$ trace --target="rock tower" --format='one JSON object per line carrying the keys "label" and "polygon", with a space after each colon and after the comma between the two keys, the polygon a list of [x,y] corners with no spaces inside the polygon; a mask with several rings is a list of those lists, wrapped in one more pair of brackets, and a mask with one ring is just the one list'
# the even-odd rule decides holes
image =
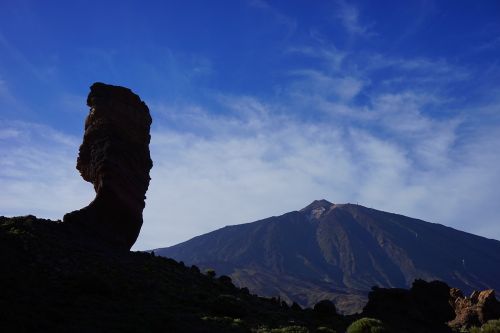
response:
{"label": "rock tower", "polygon": [[83,179],[93,184],[96,194],[95,198],[88,206],[64,215],[64,222],[80,225],[101,240],[114,247],[129,250],[136,241],[143,223],[142,213],[145,206],[145,196],[150,180],[149,172],[153,165],[149,152],[151,116],[145,103],[128,88],[100,83],[94,83],[90,88],[87,104],[90,108],[90,112],[86,119],[83,141],[80,147],[76,166]]}

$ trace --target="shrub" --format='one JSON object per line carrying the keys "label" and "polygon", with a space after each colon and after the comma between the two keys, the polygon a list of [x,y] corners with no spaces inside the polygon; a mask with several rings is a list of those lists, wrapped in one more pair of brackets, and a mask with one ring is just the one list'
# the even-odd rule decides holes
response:
{"label": "shrub", "polygon": [[366,318],[366,317],[358,320],[352,323],[347,329],[347,333],[384,333],[388,332],[384,325],[380,320],[371,318]]}
{"label": "shrub", "polygon": [[209,269],[211,268],[207,269],[206,268],[205,273],[208,277],[213,278],[216,276],[216,273],[214,269]]}
{"label": "shrub", "polygon": [[[476,332],[487,333],[500,333],[500,319],[496,319],[498,320],[491,320],[482,325],[481,328],[476,330]],[[473,332],[473,330],[470,331]]]}
{"label": "shrub", "polygon": [[246,331],[244,321],[238,318],[233,318],[225,316],[223,317],[215,317],[205,316],[200,319],[216,327],[221,328],[225,328],[225,329],[221,331],[226,331],[226,329],[230,329],[231,332],[241,332]]}
{"label": "shrub", "polygon": [[309,333],[309,331],[307,328],[300,326],[287,326],[289,327],[284,327],[275,331],[274,329],[270,332],[277,333]]}
{"label": "shrub", "polygon": [[219,295],[213,300],[211,305],[211,309],[215,314],[220,315],[227,316],[235,318],[240,318],[245,316],[247,312],[245,305],[240,299],[232,295]]}
{"label": "shrub", "polygon": [[306,327],[298,326],[286,326],[288,327],[284,327],[271,329],[264,327],[259,328],[256,333],[309,333],[309,331]]}
{"label": "shrub", "polygon": [[229,276],[223,275],[218,278],[218,279],[221,283],[229,286],[233,286],[232,280]]}
{"label": "shrub", "polygon": [[322,317],[326,317],[333,316],[337,313],[336,310],[334,303],[329,300],[323,300],[315,304],[314,308],[314,312],[318,315]]}

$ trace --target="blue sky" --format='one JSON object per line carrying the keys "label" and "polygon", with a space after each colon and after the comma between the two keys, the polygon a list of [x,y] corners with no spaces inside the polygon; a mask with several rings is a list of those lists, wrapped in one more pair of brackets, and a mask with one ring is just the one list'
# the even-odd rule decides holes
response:
{"label": "blue sky", "polygon": [[499,1],[270,1],[258,0],[226,1],[2,1],[0,13],[0,206],[0,215],[34,215],[55,219],[90,202],[93,197],[92,186],[81,179],[75,167],[84,119],[88,111],[85,102],[89,86],[96,81],[130,87],[149,105],[153,118],[151,153],[155,163],[145,213],[145,223],[135,249],[168,246],[225,225],[243,223],[301,208],[313,200],[324,198],[336,203],[353,202],[430,221],[500,240],[499,214],[500,182],[500,7]]}

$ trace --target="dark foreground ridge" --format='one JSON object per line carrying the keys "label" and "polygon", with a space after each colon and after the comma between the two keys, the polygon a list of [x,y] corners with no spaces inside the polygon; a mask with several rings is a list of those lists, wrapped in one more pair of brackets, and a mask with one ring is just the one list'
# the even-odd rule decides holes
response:
{"label": "dark foreground ridge", "polygon": [[[210,271],[203,273],[195,266],[188,267],[173,260],[142,252],[126,252],[94,242],[91,235],[85,235],[69,224],[27,216],[12,218],[0,217],[0,331],[5,332],[257,332],[261,333],[298,332],[344,332],[349,324],[363,317],[380,318],[386,330],[376,332],[434,332],[458,332],[462,328],[479,325],[493,318],[500,318],[500,305],[490,290],[469,298],[461,298],[460,293],[441,282],[415,281],[411,289],[374,289],[371,293],[363,314],[344,316],[337,314],[333,303],[326,301],[319,302],[313,309],[302,309],[296,304],[290,306],[277,298],[265,298],[250,294],[247,288],[236,288],[228,276],[218,276]],[[455,317],[453,303],[462,311],[455,323],[456,331],[444,324]]]}
{"label": "dark foreground ridge", "polygon": [[88,206],[64,215],[64,222],[78,225],[93,232],[95,236],[118,248],[129,250],[136,241],[143,223],[142,213],[145,206],[145,195],[150,181],[149,172],[152,167],[149,149],[151,117],[147,106],[139,97],[127,88],[99,83],[93,83],[86,103],[90,108],[90,112],[85,122],[85,130],[77,161],[77,167],[83,179],[93,184],[97,196]]}
{"label": "dark foreground ridge", "polygon": [[33,216],[11,218],[0,217],[0,332],[249,332],[266,327],[302,326],[313,332],[319,327],[330,327],[342,332],[352,318],[338,316],[327,307],[316,310],[301,310],[297,305],[291,308],[279,300],[251,295],[246,288],[238,288],[233,285],[230,278],[202,272],[195,266],[187,268],[183,263],[144,252],[124,252],[92,241],[92,235],[82,235],[78,229],[61,222],[38,219]]}

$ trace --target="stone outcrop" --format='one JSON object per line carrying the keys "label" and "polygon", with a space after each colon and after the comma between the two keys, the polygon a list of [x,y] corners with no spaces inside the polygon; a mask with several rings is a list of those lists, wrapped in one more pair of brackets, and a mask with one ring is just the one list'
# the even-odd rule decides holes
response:
{"label": "stone outcrop", "polygon": [[428,282],[416,279],[410,290],[395,288],[388,289],[384,288],[373,288],[369,295],[369,300],[363,311],[362,315],[379,319],[390,326],[394,331],[401,332],[429,332],[430,328],[435,333],[452,331],[445,323],[454,318],[455,315],[452,307],[449,302],[450,298],[449,295],[450,289],[445,283],[438,281]]}
{"label": "stone outcrop", "polygon": [[127,88],[99,83],[95,83],[91,86],[87,101],[90,111],[85,123],[85,131],[77,162],[77,168],[84,180],[92,183],[96,192],[96,197],[88,206],[64,215],[64,222],[83,227],[97,238],[116,248],[129,250],[136,241],[143,223],[142,213],[145,206],[145,195],[150,181],[149,172],[152,166],[149,149],[151,117],[147,106],[139,97]]}
{"label": "stone outcrop", "polygon": [[500,302],[496,299],[494,290],[475,291],[468,297],[464,297],[461,291],[453,287],[450,292],[451,298],[451,303],[455,310],[456,318],[449,323],[450,326],[456,329],[469,328],[473,326],[480,326],[490,320],[500,318]]}

